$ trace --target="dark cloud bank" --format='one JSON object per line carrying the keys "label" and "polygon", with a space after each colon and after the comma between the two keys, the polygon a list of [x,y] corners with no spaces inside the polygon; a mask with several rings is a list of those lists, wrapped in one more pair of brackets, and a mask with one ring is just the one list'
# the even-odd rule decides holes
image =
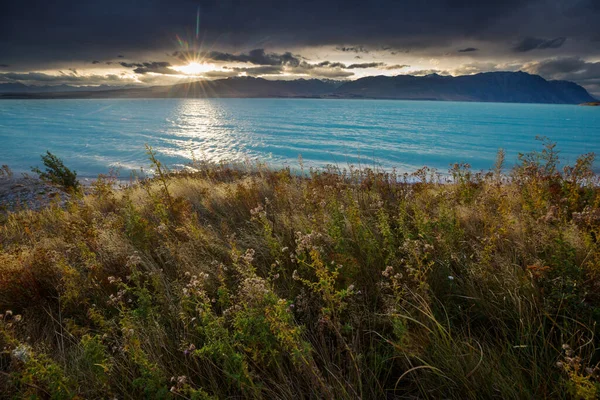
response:
{"label": "dark cloud bank", "polygon": [[[600,0],[557,1],[553,0],[425,0],[421,1],[373,0],[369,2],[354,0],[154,0],[143,2],[136,0],[106,0],[97,2],[66,0],[3,1],[0,11],[0,68],[11,73],[24,73],[46,69],[79,68],[84,62],[90,65],[119,65],[140,75],[152,73],[172,75],[174,61],[200,49],[207,58],[216,62],[245,64],[218,73],[280,74],[283,68],[313,76],[350,77],[358,70],[367,68],[392,69],[403,66],[402,57],[395,63],[384,64],[378,57],[382,54],[397,56],[418,54],[423,57],[460,56],[493,63],[517,58],[531,70],[537,70],[547,78],[561,76],[597,89],[597,62],[600,58]],[[317,48],[328,45],[334,52],[363,58],[362,63],[341,63],[333,61],[308,62],[297,49]],[[556,73],[550,66],[564,66],[566,60],[576,60],[583,64],[569,71]],[[200,7],[200,27],[198,39],[195,38],[195,15]],[[165,55],[165,59],[151,57],[149,53]],[[166,57],[177,51],[175,59]]]}

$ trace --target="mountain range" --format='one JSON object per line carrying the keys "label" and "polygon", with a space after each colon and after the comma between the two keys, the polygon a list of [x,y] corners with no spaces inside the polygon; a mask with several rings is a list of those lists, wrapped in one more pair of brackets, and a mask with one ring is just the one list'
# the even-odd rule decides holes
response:
{"label": "mountain range", "polygon": [[391,77],[387,76],[375,76],[362,78],[352,81],[338,81],[313,79],[285,80],[269,80],[251,77],[235,77],[210,81],[204,80],[166,86],[113,88],[109,87],[76,87],[64,85],[59,88],[50,86],[42,87],[35,87],[18,84],[0,84],[0,99],[55,98],[249,98],[328,98],[351,99],[389,99],[530,103],[577,104],[596,101],[585,89],[576,83],[565,81],[549,81],[539,76],[521,72],[489,72],[455,77],[434,74],[423,76],[400,75]]}

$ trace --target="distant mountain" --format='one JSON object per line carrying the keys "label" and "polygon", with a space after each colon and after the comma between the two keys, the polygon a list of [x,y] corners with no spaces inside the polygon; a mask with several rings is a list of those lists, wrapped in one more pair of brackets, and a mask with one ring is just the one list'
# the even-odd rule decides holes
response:
{"label": "distant mountain", "polygon": [[69,92],[77,92],[100,91],[120,89],[129,88],[134,86],[111,86],[107,85],[93,86],[73,86],[64,84],[60,85],[29,86],[21,83],[0,83],[0,94],[13,93],[46,93]]}
{"label": "distant mountain", "polygon": [[591,95],[582,87],[572,82],[562,81],[548,81],[537,75],[532,75],[522,72],[491,72],[456,77],[433,74],[422,77],[403,75],[392,77],[379,76],[365,78],[345,83],[335,91],[335,96],[395,99],[472,101],[492,102],[542,103],[575,104],[589,101],[593,101]]}
{"label": "distant mountain", "polygon": [[532,103],[578,104],[596,100],[584,88],[572,82],[564,81],[548,81],[539,76],[521,72],[491,72],[456,77],[433,74],[425,76],[398,75],[394,77],[382,76],[365,77],[354,81],[341,82],[328,80],[304,79],[286,81],[247,77],[239,77],[208,81],[199,81],[167,86],[157,86],[145,88],[132,88],[112,90],[72,91],[37,93],[15,91],[11,93],[0,94],[0,98],[216,98],[220,97],[259,98],[337,98],[431,100]]}

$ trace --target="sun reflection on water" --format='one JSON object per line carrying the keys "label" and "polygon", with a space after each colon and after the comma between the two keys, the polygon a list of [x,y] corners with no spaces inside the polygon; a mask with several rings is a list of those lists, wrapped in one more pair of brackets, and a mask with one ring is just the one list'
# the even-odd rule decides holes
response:
{"label": "sun reflection on water", "polygon": [[229,115],[229,111],[216,101],[209,99],[189,99],[180,102],[174,109],[171,116],[167,118],[168,126],[164,136],[165,145],[158,150],[162,153],[170,156],[184,158],[190,161],[194,160],[213,162],[224,162],[251,159],[259,156],[248,149],[256,145],[256,137],[244,132],[242,125],[232,123],[233,116]]}

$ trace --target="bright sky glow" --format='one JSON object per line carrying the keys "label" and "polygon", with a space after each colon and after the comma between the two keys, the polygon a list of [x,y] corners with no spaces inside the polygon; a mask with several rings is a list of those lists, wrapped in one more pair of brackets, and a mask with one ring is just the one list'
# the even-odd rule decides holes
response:
{"label": "bright sky glow", "polygon": [[207,72],[213,71],[218,69],[215,65],[211,64],[201,63],[195,62],[191,62],[186,65],[181,66],[177,66],[171,67],[175,70],[183,73],[187,75],[195,76],[199,76]]}

